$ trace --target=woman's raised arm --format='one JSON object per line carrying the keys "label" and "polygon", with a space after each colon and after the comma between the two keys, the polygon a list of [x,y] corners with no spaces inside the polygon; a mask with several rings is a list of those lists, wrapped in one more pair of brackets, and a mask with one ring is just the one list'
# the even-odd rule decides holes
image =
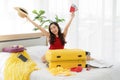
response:
{"label": "woman's raised arm", "polygon": [[27,16],[26,19],[31,22],[34,26],[41,30],[41,31],[46,37],[50,37],[48,36],[50,35],[48,31],[47,31],[42,27],[36,23]]}
{"label": "woman's raised arm", "polygon": [[63,30],[64,37],[66,37],[68,30],[73,19],[75,15],[74,13],[71,13],[71,17],[69,21],[65,27],[64,32]]}

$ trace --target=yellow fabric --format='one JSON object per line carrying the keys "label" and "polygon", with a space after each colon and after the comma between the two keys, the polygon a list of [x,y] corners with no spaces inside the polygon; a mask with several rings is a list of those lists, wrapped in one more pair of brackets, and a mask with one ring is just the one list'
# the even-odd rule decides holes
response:
{"label": "yellow fabric", "polygon": [[[9,58],[6,62],[4,70],[4,80],[30,80],[30,78],[29,77],[32,71],[37,70],[36,65],[36,63],[30,59],[30,58],[26,51],[22,51],[24,52],[16,53],[11,53],[10,57]],[[18,57],[19,54],[22,54],[29,59],[28,60],[27,62],[24,62],[20,59]]]}
{"label": "yellow fabric", "polygon": [[84,50],[78,49],[58,49],[56,50],[49,50],[47,51],[45,56],[47,61],[49,62],[54,61],[58,61],[71,60],[86,60],[86,52]]}
{"label": "yellow fabric", "polygon": [[50,62],[49,63],[49,68],[63,67],[64,68],[68,69],[73,67],[82,66],[84,69],[86,66],[86,61],[79,61],[81,60],[77,61],[78,60],[74,61],[58,61],[54,62],[56,61]]}
{"label": "yellow fabric", "polygon": [[49,67],[49,72],[53,74],[54,75],[61,75],[70,76],[71,74],[70,70],[69,69],[65,69],[62,67],[55,67],[57,68],[52,68],[50,69]]}

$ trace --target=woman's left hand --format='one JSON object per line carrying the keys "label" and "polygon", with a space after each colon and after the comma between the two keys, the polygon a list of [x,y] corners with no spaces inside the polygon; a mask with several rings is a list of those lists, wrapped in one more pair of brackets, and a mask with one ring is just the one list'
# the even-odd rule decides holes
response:
{"label": "woman's left hand", "polygon": [[73,11],[71,14],[71,18],[74,18],[75,14]]}

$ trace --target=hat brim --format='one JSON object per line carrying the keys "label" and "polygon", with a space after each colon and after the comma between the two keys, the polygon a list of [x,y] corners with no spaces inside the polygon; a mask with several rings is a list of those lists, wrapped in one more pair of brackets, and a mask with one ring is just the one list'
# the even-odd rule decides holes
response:
{"label": "hat brim", "polygon": [[14,9],[18,12],[19,16],[24,17],[28,15],[27,11],[23,8],[19,7],[14,7]]}

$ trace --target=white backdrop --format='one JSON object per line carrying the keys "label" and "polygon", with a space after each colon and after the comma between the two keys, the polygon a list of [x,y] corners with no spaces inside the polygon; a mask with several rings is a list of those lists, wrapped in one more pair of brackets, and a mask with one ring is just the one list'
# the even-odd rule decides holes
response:
{"label": "white backdrop", "polygon": [[32,30],[34,26],[28,22],[24,19],[17,17],[17,14],[12,14],[13,12],[12,7],[14,6],[18,6],[25,7],[28,11],[30,16],[33,18],[33,14],[30,12],[34,9],[42,9],[46,10],[46,14],[48,17],[49,18],[53,19],[53,18],[56,14],[66,20],[64,23],[60,24],[61,28],[63,29],[68,20],[70,16],[69,9],[71,4],[73,3],[77,5],[78,6],[78,10],[69,30],[69,32],[67,38],[67,43],[65,47],[68,48],[80,48],[91,52],[93,58],[103,59],[109,62],[116,63],[114,62],[120,61],[119,56],[120,58],[120,36],[119,38],[120,30],[120,10],[119,6],[120,2],[119,0],[24,0],[24,3],[23,1],[9,0],[0,0],[0,8],[2,12],[0,14],[1,18],[0,19],[1,23],[0,24],[5,26],[0,26],[0,34],[6,34],[26,32],[33,32]]}

